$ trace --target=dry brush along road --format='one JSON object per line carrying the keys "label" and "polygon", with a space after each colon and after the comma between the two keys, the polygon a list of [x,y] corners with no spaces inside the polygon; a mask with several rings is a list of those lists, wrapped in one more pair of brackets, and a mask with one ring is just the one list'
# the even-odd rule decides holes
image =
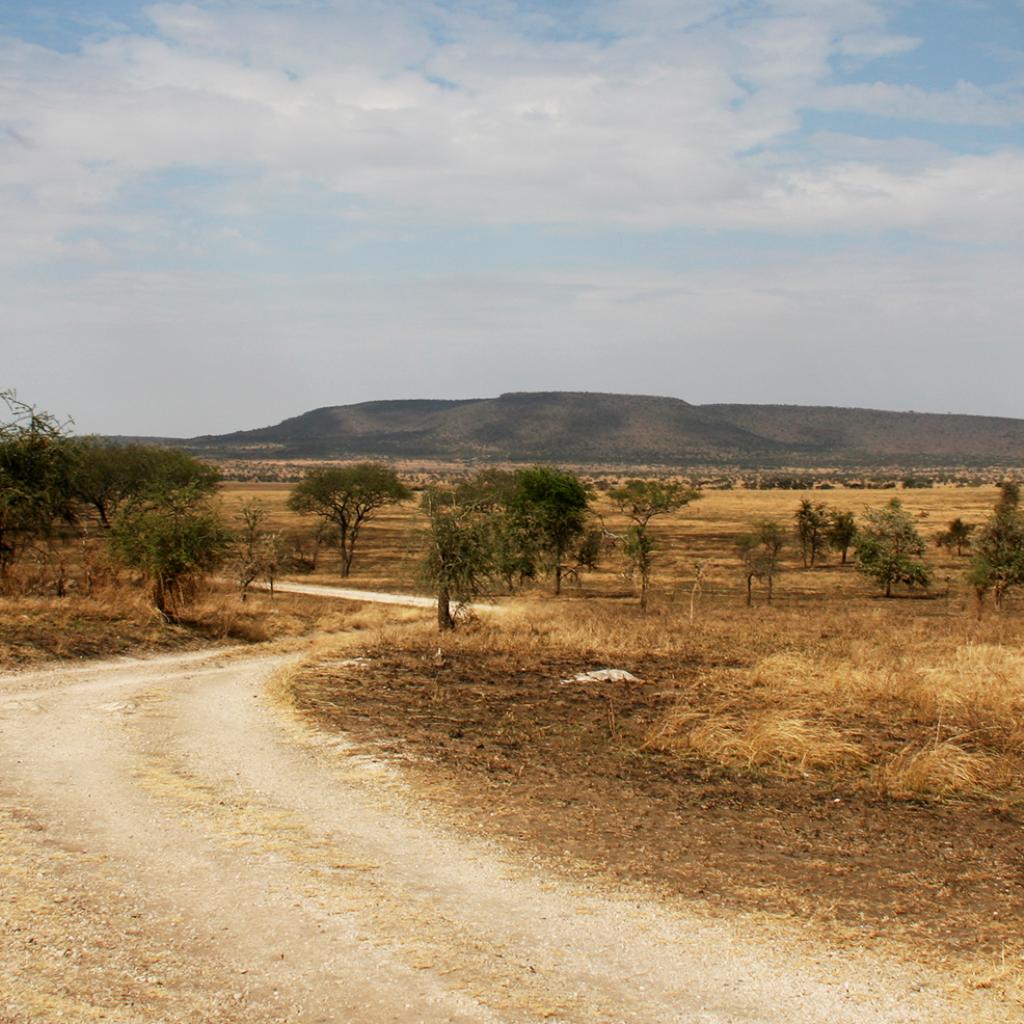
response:
{"label": "dry brush along road", "polygon": [[235,650],[120,661],[0,676],[0,1022],[344,1022],[348,1024],[553,1021],[653,1024],[828,1024],[968,1020],[941,983],[907,965],[827,949],[728,920],[552,876],[544,867],[460,834],[403,782],[400,771],[300,722],[268,683],[294,656]]}

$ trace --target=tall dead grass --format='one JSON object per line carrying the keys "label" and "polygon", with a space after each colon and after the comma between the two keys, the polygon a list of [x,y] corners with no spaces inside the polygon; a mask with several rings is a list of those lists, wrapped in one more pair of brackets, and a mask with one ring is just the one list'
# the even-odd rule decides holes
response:
{"label": "tall dead grass", "polygon": [[502,661],[510,674],[543,663],[564,674],[602,667],[625,668],[649,681],[662,682],[668,709],[656,714],[642,747],[735,770],[751,770],[784,776],[819,776],[901,800],[1006,794],[1024,778],[1024,659],[1022,624],[1008,620],[980,624],[966,617],[922,619],[904,606],[768,612],[753,618],[737,607],[691,623],[683,610],[662,609],[646,616],[620,602],[574,601],[538,603],[527,599],[512,603],[502,615],[477,621],[441,638],[425,618],[371,629],[362,647],[368,655],[409,647],[450,660],[471,652]]}
{"label": "tall dead grass", "polygon": [[712,762],[729,767],[768,768],[784,773],[834,769],[843,765],[863,763],[867,755],[859,744],[844,738],[840,732],[826,723],[818,723],[780,711],[766,710],[748,714],[739,708],[723,711],[695,712],[681,703],[662,719],[646,741],[648,746],[677,753],[686,752]]}
{"label": "tall dead grass", "polygon": [[[782,649],[755,659],[748,667],[704,672],[695,687],[682,690],[675,705],[652,729],[647,742],[658,749],[699,757],[719,765],[755,767],[782,772],[836,772],[895,798],[934,798],[1001,793],[1018,786],[1024,764],[1024,654],[1015,635],[1011,643],[966,636],[959,620],[931,630],[870,614],[852,616],[847,631],[823,645],[808,637],[808,629],[785,642]],[[823,620],[811,617],[809,626]]]}

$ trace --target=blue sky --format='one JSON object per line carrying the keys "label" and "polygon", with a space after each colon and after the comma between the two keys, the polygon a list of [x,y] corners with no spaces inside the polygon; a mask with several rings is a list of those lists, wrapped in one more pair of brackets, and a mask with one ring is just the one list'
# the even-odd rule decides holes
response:
{"label": "blue sky", "polygon": [[382,398],[487,396],[506,390],[589,389],[677,395],[688,400],[860,405],[1024,416],[1021,307],[1024,279],[1024,0],[915,3],[910,0],[639,0],[635,2],[430,2],[29,0],[0,6],[0,261],[0,384],[95,431],[184,435],[262,425],[316,406]]}

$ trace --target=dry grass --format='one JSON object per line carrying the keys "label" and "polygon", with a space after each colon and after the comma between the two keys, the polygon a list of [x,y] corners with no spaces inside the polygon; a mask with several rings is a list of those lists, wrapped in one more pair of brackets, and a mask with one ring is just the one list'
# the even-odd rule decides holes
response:
{"label": "dry grass", "polygon": [[976,751],[968,751],[952,739],[921,747],[908,745],[879,768],[878,777],[885,792],[890,796],[918,798],[924,796],[944,797],[954,795],[986,793],[999,789],[1013,781],[1013,770],[1010,761]]}
{"label": "dry grass", "polygon": [[1024,770],[1024,657],[1019,651],[1024,625],[1014,616],[977,621],[973,616],[922,615],[916,602],[849,602],[842,612],[828,605],[815,609],[778,608],[750,613],[739,604],[709,608],[693,623],[684,609],[664,606],[644,616],[630,603],[604,599],[554,601],[522,598],[508,605],[502,616],[477,621],[449,636],[439,636],[428,618],[410,611],[400,623],[391,612],[374,611],[388,623],[348,647],[372,660],[412,645],[423,653],[425,677],[434,673],[434,658],[446,662],[485,655],[512,678],[540,663],[557,667],[567,678],[578,672],[601,667],[623,668],[659,686],[647,729],[636,749],[728,770],[781,777],[816,776],[890,798],[929,800],[968,796],[1005,798],[1018,792]]}
{"label": "dry grass", "polygon": [[[709,562],[704,604],[742,599],[739,566],[734,550],[735,537],[749,529],[752,519],[775,518],[789,522],[802,497],[824,502],[840,510],[860,513],[867,507],[879,507],[898,495],[917,521],[919,529],[929,544],[928,559],[936,573],[935,595],[946,595],[946,576],[951,578],[949,601],[953,609],[965,608],[971,594],[960,582],[967,560],[934,546],[934,539],[954,516],[979,524],[986,518],[998,496],[996,487],[940,487],[902,491],[835,488],[828,491],[794,491],[706,490],[701,500],[674,515],[653,520],[651,531],[659,546],[655,558],[653,602],[687,605],[693,578],[693,562],[699,559]],[[415,499],[401,507],[388,509],[367,525],[359,540],[351,584],[369,589],[407,590],[417,587],[417,548],[423,527]],[[777,599],[781,604],[818,602],[825,598],[843,603],[852,598],[874,597],[874,590],[849,566],[838,566],[836,557],[829,554],[825,564],[810,572],[802,572],[795,544],[785,551],[783,574],[777,582]],[[268,525],[292,537],[309,534],[315,520],[294,515],[286,509],[291,484],[225,482],[221,494],[222,508],[230,518],[245,501],[258,500],[269,510]],[[584,575],[581,594],[629,597],[633,588],[623,579],[621,560],[611,554],[597,572]],[[594,507],[610,530],[619,530],[627,525],[603,491],[597,491]],[[324,548],[314,579],[337,581],[338,557],[332,549]],[[425,478],[420,472],[409,477],[414,484],[422,484]]]}
{"label": "dry grass", "polygon": [[[300,712],[396,764],[468,825],[593,877],[604,873],[708,901],[716,908],[756,909],[847,929],[862,943],[899,942],[897,949],[929,950],[956,965],[977,964],[977,982],[1011,994],[1020,980],[1020,823],[1024,816],[1024,760],[1010,723],[1019,706],[1024,625],[1014,615],[990,619],[929,613],[933,603],[879,602],[747,610],[738,602],[705,608],[692,624],[686,609],[663,604],[644,617],[630,601],[594,598],[587,600],[520,600],[506,612],[441,637],[426,618],[367,632],[290,673],[284,687]],[[572,682],[580,672],[603,667],[627,669],[638,682]],[[998,974],[1000,950],[1008,951],[1010,967]]]}
{"label": "dry grass", "polygon": [[90,596],[46,597],[0,597],[0,668],[18,666],[50,659],[75,659],[190,648],[213,642],[263,643],[293,637],[334,634],[379,626],[384,616],[374,608],[303,595],[254,593],[244,603],[230,590],[210,586],[172,622],[166,621],[152,606],[147,591],[125,582],[101,589]]}
{"label": "dry grass", "polygon": [[766,711],[752,715],[727,711],[697,712],[682,706],[669,713],[652,732],[648,745],[658,749],[676,752],[684,751],[720,765],[774,769],[784,773],[792,769],[802,773],[814,770],[834,769],[847,764],[862,764],[868,755],[860,745],[844,739],[836,729],[777,711]]}
{"label": "dry grass", "polygon": [[[852,615],[850,625],[861,624],[872,638],[823,643],[794,645],[793,637],[785,641],[785,649],[754,660],[748,667],[705,673],[697,689],[682,692],[676,705],[653,727],[648,742],[654,748],[730,766],[758,767],[770,771],[829,772],[875,786],[890,797],[915,798],[1002,794],[1014,788],[1024,766],[1024,659],[1014,647],[962,638],[963,623],[957,620],[923,632],[900,620],[880,621],[878,614]],[[822,626],[823,618],[807,616],[803,626]]]}
{"label": "dry grass", "polygon": [[[1015,646],[1023,633],[1015,611],[978,622],[958,580],[966,561],[932,547],[929,553],[943,595],[937,600],[881,600],[850,566],[830,565],[803,571],[791,546],[774,607],[745,608],[733,550],[735,538],[755,518],[789,519],[803,494],[798,491],[708,491],[700,502],[652,526],[658,542],[651,614],[640,615],[614,555],[556,603],[540,581],[509,603],[499,621],[477,624],[442,642],[448,647],[477,644],[506,658],[510,671],[541,655],[580,665],[659,666],[670,699],[646,738],[647,749],[739,770],[853,778],[895,797],[1003,792],[1012,784],[1008,773],[1024,756],[1024,657]],[[123,580],[93,597],[3,599],[0,603],[0,659],[12,662],[47,656],[70,657],[110,654],[135,647],[173,646],[207,639],[257,642],[423,620],[427,617],[390,608],[369,610],[309,597],[255,595],[244,603],[226,589],[209,591],[175,627],[161,622],[148,608],[143,594]],[[416,588],[416,538],[421,526],[414,503],[384,512],[362,532],[351,586],[409,591]],[[927,538],[955,515],[979,522],[991,507],[995,489],[942,487],[900,493]],[[313,523],[287,511],[288,484],[237,483],[224,486],[220,502],[228,518],[246,501],[259,500],[269,509],[268,528],[302,535]],[[809,494],[838,508],[856,510],[890,501],[894,491],[836,490]],[[693,622],[689,616],[693,562],[701,558],[712,565]],[[327,548],[312,579],[336,583],[337,557]],[[622,525],[605,497],[598,496],[599,510],[612,530]],[[422,643],[434,644],[430,624],[423,621]],[[380,637],[381,650],[396,639],[393,633]]]}

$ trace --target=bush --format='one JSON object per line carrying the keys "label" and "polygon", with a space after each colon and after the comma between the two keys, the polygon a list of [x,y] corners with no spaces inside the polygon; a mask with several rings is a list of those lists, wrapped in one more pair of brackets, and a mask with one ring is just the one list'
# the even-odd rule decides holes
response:
{"label": "bush", "polygon": [[200,578],[220,564],[231,543],[231,536],[214,510],[205,503],[205,497],[194,488],[185,487],[130,502],[113,521],[109,539],[112,555],[124,565],[139,572],[151,585],[154,606],[167,617],[174,619],[179,609],[193,598]]}

